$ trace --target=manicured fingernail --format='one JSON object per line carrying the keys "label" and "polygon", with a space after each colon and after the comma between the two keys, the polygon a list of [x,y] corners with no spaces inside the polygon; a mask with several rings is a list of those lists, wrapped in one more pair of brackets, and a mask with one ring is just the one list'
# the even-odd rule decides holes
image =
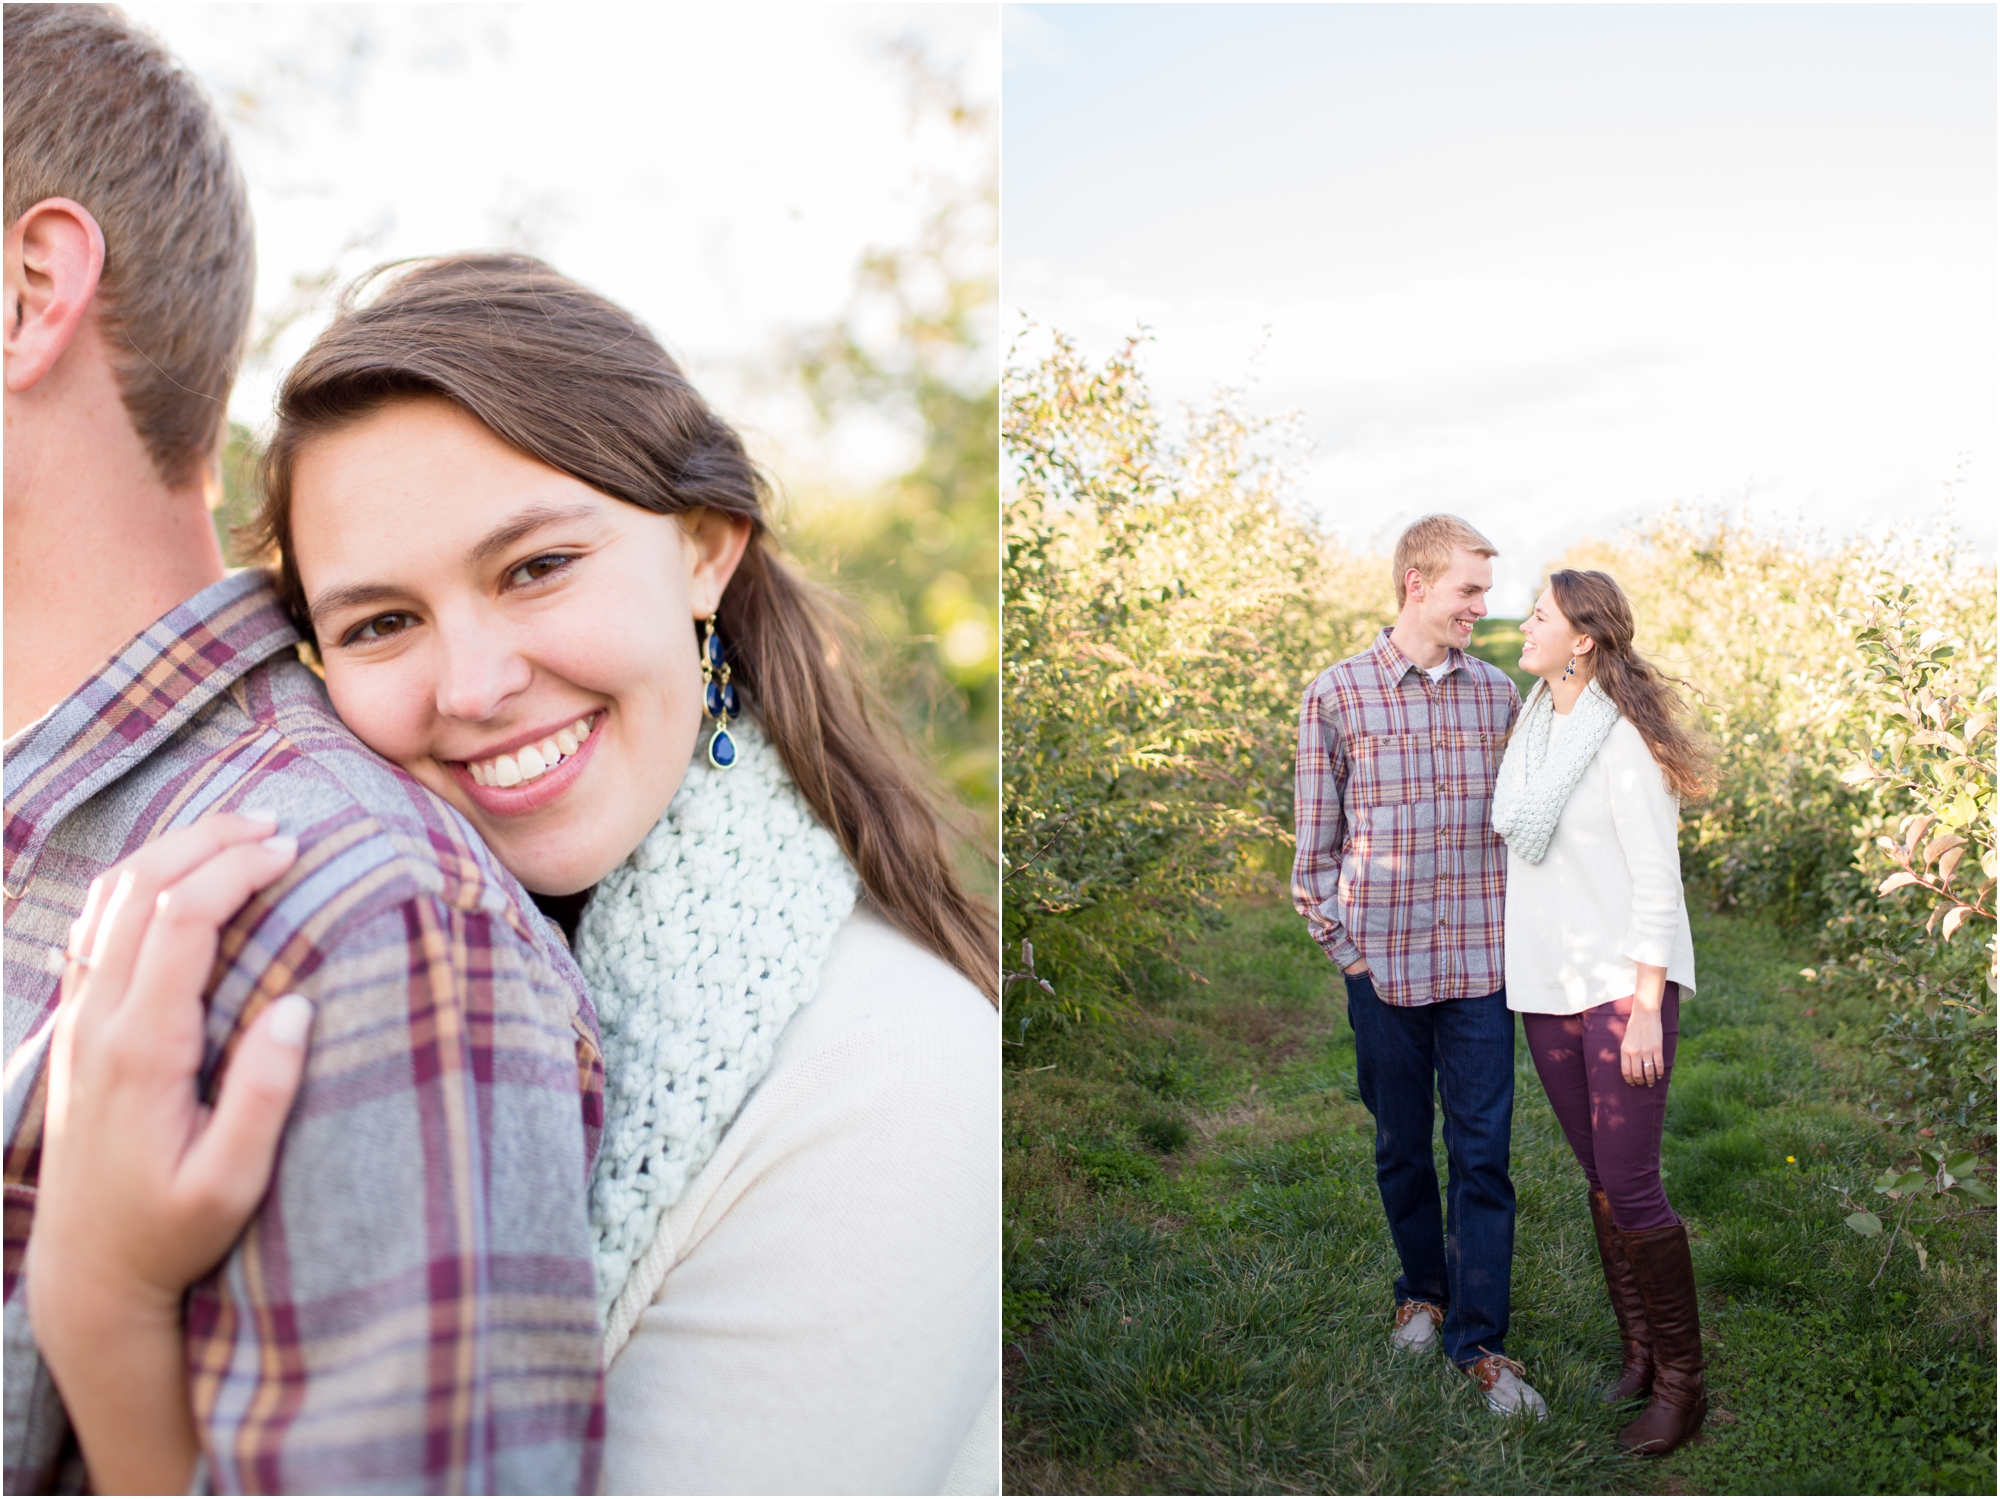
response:
{"label": "manicured fingernail", "polygon": [[248,820],[271,823],[274,827],[278,821],[277,814],[261,809],[256,810],[244,810],[238,814]]}
{"label": "manicured fingernail", "polygon": [[310,1001],[297,994],[289,994],[273,1002],[267,1026],[272,1039],[285,1046],[302,1047],[314,1020],[314,1009]]}
{"label": "manicured fingernail", "polygon": [[297,838],[291,835],[278,834],[261,841],[263,847],[286,858],[294,857],[297,852]]}

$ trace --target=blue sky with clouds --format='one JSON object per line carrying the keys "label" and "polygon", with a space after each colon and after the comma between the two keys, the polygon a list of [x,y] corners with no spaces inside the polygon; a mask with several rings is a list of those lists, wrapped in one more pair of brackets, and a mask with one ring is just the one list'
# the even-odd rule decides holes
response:
{"label": "blue sky with clouds", "polygon": [[1099,353],[1142,322],[1156,334],[1146,362],[1163,395],[1190,400],[1244,376],[1268,326],[1254,402],[1300,409],[1314,442],[1300,497],[1354,542],[1378,542],[1418,513],[1453,508],[1482,524],[1503,548],[1495,607],[1522,608],[1541,565],[1564,546],[1680,499],[1746,508],[1755,519],[1845,532],[1934,513],[1954,479],[1961,524],[1990,553],[1996,513],[1996,27],[1991,5],[1010,6],[1004,24],[1003,301],[1010,314],[1068,330]]}

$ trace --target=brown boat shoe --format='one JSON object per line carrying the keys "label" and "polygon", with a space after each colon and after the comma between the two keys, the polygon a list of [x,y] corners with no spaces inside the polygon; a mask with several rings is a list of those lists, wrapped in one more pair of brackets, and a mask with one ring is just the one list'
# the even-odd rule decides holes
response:
{"label": "brown boat shoe", "polygon": [[1538,1421],[1548,1418],[1547,1406],[1541,1395],[1525,1382],[1525,1369],[1520,1363],[1501,1354],[1485,1354],[1461,1368],[1478,1385],[1491,1411],[1506,1416],[1514,1416],[1526,1410]]}
{"label": "brown boat shoe", "polygon": [[1390,1338],[1391,1348],[1399,1352],[1420,1352],[1434,1347],[1438,1342],[1436,1334],[1445,1317],[1443,1309],[1427,1301],[1413,1299],[1398,1304],[1395,1310],[1395,1325]]}

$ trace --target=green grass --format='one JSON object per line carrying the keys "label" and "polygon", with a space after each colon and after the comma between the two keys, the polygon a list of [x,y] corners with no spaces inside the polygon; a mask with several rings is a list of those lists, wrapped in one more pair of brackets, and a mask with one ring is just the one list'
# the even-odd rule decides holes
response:
{"label": "green grass", "polygon": [[1697,918],[1702,990],[1685,1008],[1663,1160],[1668,1193],[1689,1223],[1709,1327],[1711,1418],[1704,1438],[1662,1462],[1620,1457],[1609,1438],[1625,1418],[1593,1399],[1616,1366],[1616,1334],[1601,1284],[1581,1180],[1523,1051],[1519,1050],[1513,1172],[1520,1203],[1510,1348],[1551,1403],[1551,1420],[1536,1427],[1498,1420],[1443,1358],[1398,1359],[1386,1348],[1395,1265],[1372,1175],[1372,1124],[1354,1096],[1353,1047],[1337,977],[1285,904],[1236,906],[1192,957],[1203,977],[1127,1017],[1010,1046],[1006,1084],[1007,1492],[1993,1493],[1993,1216],[1927,1228],[1928,1271],[1902,1249],[1870,1290],[1883,1251],[1844,1228],[1843,1186],[1859,1201],[1892,1149],[1853,1101],[1869,1077],[1865,1017],[1819,1014],[1797,981],[1803,954],[1743,917]]}

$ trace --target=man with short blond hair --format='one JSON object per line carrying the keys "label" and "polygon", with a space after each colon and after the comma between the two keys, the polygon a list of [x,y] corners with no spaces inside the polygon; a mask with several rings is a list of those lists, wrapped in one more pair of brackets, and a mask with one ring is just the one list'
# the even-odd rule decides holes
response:
{"label": "man with short blond hair", "polygon": [[[1476,558],[1491,559],[1499,550],[1481,533],[1455,514],[1435,513],[1421,517],[1403,530],[1394,549],[1392,589],[1399,612],[1407,599],[1410,570],[1415,569],[1426,587],[1435,582],[1449,567],[1454,551],[1462,551]],[[1477,614],[1484,615],[1483,604]]]}
{"label": "man with short blond hair", "polygon": [[[5,1491],[50,1492],[596,1492],[604,1415],[587,1185],[602,1114],[602,1070],[582,978],[527,896],[456,812],[352,737],[292,648],[300,637],[261,570],[226,574],[208,510],[227,398],[247,331],[254,273],[250,211],[225,133],[202,89],[155,40],[108,6],[5,6]],[[68,937],[94,879],[142,846],[213,811],[257,816],[298,852],[289,870],[226,925],[208,1001],[202,1098],[224,1094],[283,1045],[295,1079],[308,1023],[313,1045],[263,1206],[222,1264],[181,1295],[87,1236],[25,1269],[40,1190],[50,1043]],[[30,1281],[78,1293],[87,1314],[30,1327]]]}
{"label": "man with short blond hair", "polygon": [[[1361,1099],[1376,1120],[1377,1182],[1400,1263],[1392,1347],[1413,1352],[1436,1344],[1475,1380],[1496,1412],[1546,1411],[1519,1364],[1505,1356],[1516,1199],[1508,1173],[1513,1089],[1513,1021],[1502,982],[1506,848],[1489,824],[1493,781],[1519,698],[1508,676],[1467,652],[1492,582],[1493,543],[1459,517],[1434,513],[1407,527],[1395,547],[1398,616],[1368,651],[1332,666],[1311,683],[1302,708],[1297,763],[1294,901],[1320,945],[1345,976]],[[1441,1219],[1432,1150],[1434,1089],[1442,1104],[1449,1173],[1447,1214]]]}

